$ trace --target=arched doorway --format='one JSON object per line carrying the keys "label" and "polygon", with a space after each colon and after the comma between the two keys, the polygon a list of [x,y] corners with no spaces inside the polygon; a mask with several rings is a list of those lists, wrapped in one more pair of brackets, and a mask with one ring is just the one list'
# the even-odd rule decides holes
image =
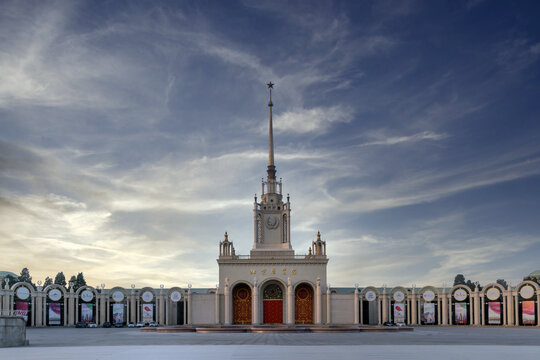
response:
{"label": "arched doorway", "polygon": [[[33,319],[32,318],[33,311],[32,307],[34,302],[32,298],[34,297],[34,289],[31,284],[22,282],[20,282],[13,285],[12,289],[13,293],[13,308],[15,311],[15,315],[23,317],[27,327],[32,326]],[[1,282],[0,287],[1,289]]]}
{"label": "arched doorway", "polygon": [[246,284],[239,284],[234,287],[233,292],[233,324],[251,324],[252,320],[252,303],[251,288]]}
{"label": "arched doorway", "polygon": [[435,287],[427,286],[421,289],[419,301],[420,301],[420,324],[425,325],[434,325],[439,323],[439,292]]}
{"label": "arched doorway", "polygon": [[531,281],[524,281],[516,286],[517,293],[518,307],[518,317],[516,323],[518,325],[530,326],[534,326],[538,325],[537,300],[537,295],[538,285]]}
{"label": "arched doorway", "polygon": [[452,290],[452,297],[451,295],[453,317],[451,320],[453,325],[471,325],[471,290],[465,285],[456,285]]}
{"label": "arched doorway", "polygon": [[483,290],[483,309],[482,314],[484,314],[483,319],[483,325],[503,325],[503,322],[505,313],[504,288],[499,284],[493,283],[485,286]]}
{"label": "arched doorway", "polygon": [[295,292],[295,323],[300,324],[313,324],[313,290],[311,286],[304,283],[297,286]]}
{"label": "arched doorway", "polygon": [[391,308],[390,317],[393,323],[397,324],[401,324],[410,323],[410,320],[408,318],[407,300],[409,295],[407,290],[402,287],[395,287],[391,292],[390,302]]}
{"label": "arched doorway", "polygon": [[270,283],[264,288],[263,295],[263,322],[266,324],[279,324],[283,323],[283,291],[280,285],[276,283]]}

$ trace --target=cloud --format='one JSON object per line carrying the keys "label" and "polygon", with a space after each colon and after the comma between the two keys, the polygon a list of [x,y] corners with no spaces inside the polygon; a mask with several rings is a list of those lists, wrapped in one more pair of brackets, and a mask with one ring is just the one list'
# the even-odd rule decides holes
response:
{"label": "cloud", "polygon": [[319,107],[308,109],[296,109],[282,113],[276,116],[274,128],[277,132],[300,133],[322,133],[329,129],[334,123],[349,123],[353,118],[354,112],[351,107],[335,106],[330,107]]}
{"label": "cloud", "polygon": [[440,140],[449,137],[445,134],[439,134],[429,131],[426,131],[407,136],[385,136],[381,134],[371,135],[378,140],[371,141],[364,143],[360,144],[361,147],[365,146],[382,145],[394,145],[404,143],[413,143],[425,140]]}

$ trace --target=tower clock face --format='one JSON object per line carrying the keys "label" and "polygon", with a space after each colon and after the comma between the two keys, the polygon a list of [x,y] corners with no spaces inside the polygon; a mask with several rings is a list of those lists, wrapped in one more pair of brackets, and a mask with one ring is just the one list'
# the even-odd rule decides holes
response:
{"label": "tower clock face", "polygon": [[268,216],[265,223],[267,228],[270,229],[276,229],[279,225],[279,218],[276,216]]}

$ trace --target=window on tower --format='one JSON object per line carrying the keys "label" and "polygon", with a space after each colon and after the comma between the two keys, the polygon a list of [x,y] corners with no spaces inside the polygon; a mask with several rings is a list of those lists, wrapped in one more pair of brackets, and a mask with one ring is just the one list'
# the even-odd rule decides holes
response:
{"label": "window on tower", "polygon": [[262,219],[260,215],[258,217],[257,215],[256,227],[257,235],[256,233],[256,238],[258,243],[262,243]]}
{"label": "window on tower", "polygon": [[283,215],[283,223],[282,221],[283,227],[283,243],[286,243],[287,241],[287,216],[285,215]]}

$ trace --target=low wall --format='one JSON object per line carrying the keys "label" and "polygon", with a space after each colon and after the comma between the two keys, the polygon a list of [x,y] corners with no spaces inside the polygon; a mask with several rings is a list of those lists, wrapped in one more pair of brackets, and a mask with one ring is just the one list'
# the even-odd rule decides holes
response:
{"label": "low wall", "polygon": [[23,346],[28,344],[26,337],[26,325],[23,318],[19,317],[14,317],[0,316],[0,347],[8,347]]}

